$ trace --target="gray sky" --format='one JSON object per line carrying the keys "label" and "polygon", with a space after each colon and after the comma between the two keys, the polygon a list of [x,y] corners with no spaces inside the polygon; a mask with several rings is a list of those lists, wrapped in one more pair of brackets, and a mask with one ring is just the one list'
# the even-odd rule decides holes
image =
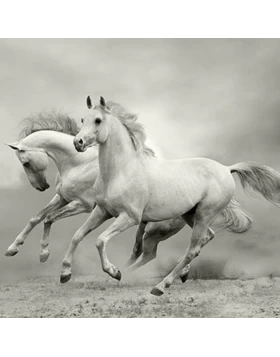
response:
{"label": "gray sky", "polygon": [[[117,101],[130,110],[139,114],[139,120],[145,125],[149,139],[161,154],[167,158],[198,156],[211,157],[225,164],[249,160],[259,161],[280,170],[279,152],[280,146],[280,40],[98,40],[0,40],[0,104],[2,147],[0,158],[1,228],[0,248],[3,252],[23,226],[29,217],[42,207],[54,193],[54,188],[43,194],[36,192],[29,184],[14,153],[2,144],[16,140],[20,120],[31,113],[52,108],[63,109],[79,120],[86,112],[85,99],[89,93],[95,101],[101,96]],[[280,212],[268,203],[247,197],[239,188],[236,195],[248,211],[253,213],[254,227],[252,233],[242,236],[225,235],[205,249],[205,257],[211,259],[226,259],[233,270],[238,269],[259,274],[277,270],[280,252],[278,216]],[[0,267],[14,275],[25,270],[42,274],[58,274],[60,260],[72,234],[85,219],[84,215],[57,224],[53,231],[53,254],[47,269],[38,263],[39,242],[41,233],[40,228],[33,233],[15,260],[6,258],[0,253]],[[178,258],[178,251],[187,245],[185,237],[190,232],[186,230],[173,240],[162,245],[163,265],[167,260],[167,255]],[[83,268],[84,260],[98,262],[92,238],[81,247],[77,264],[87,271],[87,265]],[[122,245],[119,256],[123,259],[132,246],[133,230],[109,244],[113,247]],[[92,259],[85,247],[91,247]],[[54,171],[52,166],[51,177],[53,183]]]}

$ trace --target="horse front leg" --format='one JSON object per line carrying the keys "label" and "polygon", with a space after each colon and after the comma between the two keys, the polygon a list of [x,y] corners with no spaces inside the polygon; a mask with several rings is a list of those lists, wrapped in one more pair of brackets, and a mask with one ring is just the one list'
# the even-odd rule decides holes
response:
{"label": "horse front leg", "polygon": [[70,245],[64,257],[62,264],[62,268],[60,278],[60,283],[64,283],[70,280],[71,276],[71,269],[73,257],[78,245],[85,237],[88,234],[107,220],[112,216],[105,210],[98,206],[97,205],[86,221],[76,232],[73,237]]}
{"label": "horse front leg", "polygon": [[38,213],[35,217],[31,218],[27,225],[19,234],[16,238],[14,242],[10,245],[5,253],[6,256],[13,256],[17,254],[19,250],[19,247],[24,244],[25,240],[31,231],[41,222],[42,222],[49,213],[65,204],[67,204],[66,203],[60,195],[56,194],[46,207]]}
{"label": "horse front leg", "polygon": [[111,226],[108,227],[97,239],[96,244],[100,257],[103,271],[107,273],[112,277],[118,280],[121,280],[121,273],[118,268],[115,267],[109,260],[107,256],[106,249],[106,245],[110,239],[122,232],[139,223],[135,219],[130,217],[125,211],[119,215],[116,219]]}
{"label": "horse front leg", "polygon": [[61,219],[80,214],[87,211],[87,207],[86,207],[79,201],[73,201],[55,211],[53,211],[46,216],[44,224],[44,228],[43,237],[41,241],[40,260],[40,262],[46,262],[50,254],[49,248],[49,242],[50,230],[53,223]]}

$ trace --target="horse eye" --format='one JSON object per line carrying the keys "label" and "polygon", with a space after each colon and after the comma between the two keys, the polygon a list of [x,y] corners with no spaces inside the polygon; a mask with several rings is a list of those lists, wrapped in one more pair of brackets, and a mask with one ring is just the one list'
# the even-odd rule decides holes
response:
{"label": "horse eye", "polygon": [[81,123],[85,122],[84,121],[83,117],[82,119],[81,117]]}
{"label": "horse eye", "polygon": [[100,124],[101,123],[101,119],[99,118],[98,117],[95,121],[96,124]]}
{"label": "horse eye", "polygon": [[31,165],[29,164],[31,163],[27,162],[22,165],[27,168]]}

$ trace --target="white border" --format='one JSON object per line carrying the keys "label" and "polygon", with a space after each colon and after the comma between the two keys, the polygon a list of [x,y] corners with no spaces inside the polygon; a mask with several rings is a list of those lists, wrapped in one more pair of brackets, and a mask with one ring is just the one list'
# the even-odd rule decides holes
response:
{"label": "white border", "polygon": [[[56,319],[1,319],[0,324],[1,348],[1,356],[87,356],[91,355],[132,356],[179,356],[183,355],[208,356],[244,356],[273,355],[278,352],[278,324],[276,319],[159,319]],[[127,1],[83,1],[75,2],[75,6],[69,1],[10,1],[5,4],[1,4],[0,27],[2,37],[32,37],[36,38],[57,37],[109,37],[113,38],[122,37],[224,37],[279,37],[279,14],[277,2],[267,1],[262,3],[255,1],[200,1],[190,2],[168,1],[143,1],[139,2]]]}
{"label": "white border", "polygon": [[9,319],[0,321],[1,343],[1,356],[27,356],[31,357],[68,356],[131,356],[135,357],[152,356],[242,356],[272,356],[278,354],[278,323],[276,319]]}
{"label": "white border", "polygon": [[102,0],[97,1],[89,0],[70,1],[60,0],[37,1],[33,0],[10,0],[1,4],[0,21],[1,37],[38,38],[56,37],[65,38],[120,38],[158,37],[171,38],[186,37],[221,38],[248,37],[279,37],[279,6],[277,1],[265,0],[267,1],[237,0],[233,1],[211,0],[182,1],[176,0],[171,1],[147,0],[136,1],[120,0]]}

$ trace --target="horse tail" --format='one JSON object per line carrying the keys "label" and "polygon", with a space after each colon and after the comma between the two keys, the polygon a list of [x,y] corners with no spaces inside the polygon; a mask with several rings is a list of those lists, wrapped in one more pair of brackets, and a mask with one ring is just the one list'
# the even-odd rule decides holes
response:
{"label": "horse tail", "polygon": [[231,173],[237,173],[238,176],[244,189],[244,190],[248,190],[248,186],[258,193],[262,195],[265,199],[279,207],[280,207],[280,173],[268,166],[253,162],[241,162],[233,165],[229,167]]}
{"label": "horse tail", "polygon": [[219,222],[217,221],[214,223],[218,226],[226,229],[234,233],[243,233],[247,231],[251,228],[252,224],[252,219],[244,212],[239,203],[235,198],[232,198],[232,199],[227,206],[221,213],[219,216],[220,217]]}

